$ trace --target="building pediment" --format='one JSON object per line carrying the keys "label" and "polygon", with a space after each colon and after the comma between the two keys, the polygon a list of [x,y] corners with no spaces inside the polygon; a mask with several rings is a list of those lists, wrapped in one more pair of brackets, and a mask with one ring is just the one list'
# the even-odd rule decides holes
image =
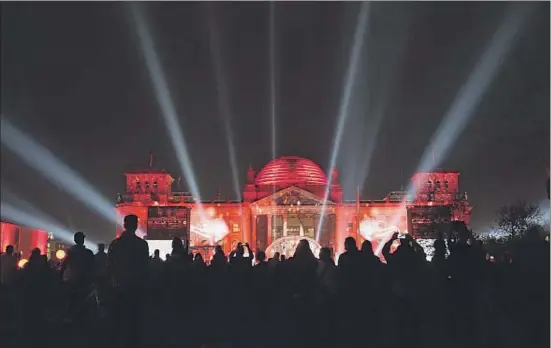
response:
{"label": "building pediment", "polygon": [[[318,196],[307,191],[297,187],[292,186],[281,190],[271,195],[261,199],[255,202],[256,204],[265,205],[297,205],[308,206],[323,205],[323,199]],[[326,205],[334,205],[334,202],[327,200]]]}

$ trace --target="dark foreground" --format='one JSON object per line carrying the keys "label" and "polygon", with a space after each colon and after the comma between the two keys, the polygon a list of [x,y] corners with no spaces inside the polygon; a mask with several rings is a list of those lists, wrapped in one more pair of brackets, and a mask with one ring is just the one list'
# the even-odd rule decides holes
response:
{"label": "dark foreground", "polygon": [[0,348],[42,347],[330,347],[433,347],[530,348],[549,347],[549,243],[538,242],[519,251],[514,261],[488,263],[478,245],[458,248],[447,258],[428,263],[416,252],[399,252],[386,264],[379,263],[369,252],[349,252],[347,258],[336,267],[331,262],[314,259],[307,253],[283,262],[262,263],[254,267],[229,265],[225,263],[210,267],[189,261],[157,263],[142,289],[117,296],[105,281],[97,280],[96,287],[106,286],[99,306],[95,296],[78,298],[83,308],[68,318],[67,304],[72,293],[57,271],[45,267],[20,271],[15,285],[2,288],[0,308]]}

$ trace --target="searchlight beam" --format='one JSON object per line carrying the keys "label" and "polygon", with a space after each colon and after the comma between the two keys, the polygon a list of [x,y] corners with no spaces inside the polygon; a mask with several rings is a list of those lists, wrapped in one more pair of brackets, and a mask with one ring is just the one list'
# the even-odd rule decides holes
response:
{"label": "searchlight beam", "polygon": [[337,128],[334,140],[330,158],[329,172],[327,185],[325,189],[322,205],[322,209],[320,219],[316,231],[316,241],[319,241],[319,237],[322,225],[323,225],[326,206],[332,181],[332,170],[335,166],[341,143],[343,130],[349,115],[349,105],[357,73],[364,40],[364,35],[366,31],[369,17],[369,2],[362,2],[360,11],[358,15],[358,20],[354,36],[353,45],[345,81],[344,89],[340,104],[337,122]]}

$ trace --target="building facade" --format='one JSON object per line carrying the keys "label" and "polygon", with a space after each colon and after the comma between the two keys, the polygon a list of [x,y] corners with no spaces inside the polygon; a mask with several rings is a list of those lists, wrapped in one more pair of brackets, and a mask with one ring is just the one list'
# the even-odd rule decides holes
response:
{"label": "building facade", "polygon": [[48,232],[36,228],[32,228],[15,224],[10,222],[1,221],[0,224],[0,249],[3,253],[8,245],[13,245],[15,252],[20,254],[22,258],[27,258],[30,256],[32,249],[39,248],[44,255],[48,252],[48,241],[49,237]]}
{"label": "building facade", "polygon": [[[162,170],[148,169],[125,173],[126,181],[125,193],[118,194],[116,208],[121,224],[117,226],[117,235],[122,232],[122,219],[127,213],[139,216],[139,234],[147,239],[151,249],[161,249],[162,255],[170,250],[170,241],[175,235],[189,240],[190,246],[197,248],[217,244],[222,245],[227,253],[239,242],[247,242],[255,250],[265,250],[270,257],[276,251],[290,256],[300,239],[307,239],[315,252],[326,245],[338,253],[344,252],[344,239],[351,235],[360,243],[366,239],[370,240],[377,251],[394,232],[410,233],[416,238],[435,238],[431,225],[436,221],[465,221],[468,225],[471,208],[466,195],[459,192],[459,171],[439,171],[415,174],[411,181],[415,194],[408,198],[402,191],[392,192],[381,200],[364,200],[344,201],[337,170],[332,168],[331,183],[321,168],[311,160],[299,157],[285,156],[271,161],[258,172],[248,168],[242,201],[229,201],[219,200],[199,202],[187,193],[172,191],[173,176]],[[326,188],[329,193],[324,203]]]}

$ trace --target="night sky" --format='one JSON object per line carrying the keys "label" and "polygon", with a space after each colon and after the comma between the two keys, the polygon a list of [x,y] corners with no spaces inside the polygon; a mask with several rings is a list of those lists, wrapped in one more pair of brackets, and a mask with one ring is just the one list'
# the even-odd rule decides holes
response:
{"label": "night sky", "polygon": [[[155,166],[172,172],[175,178],[182,174],[163,121],[129,13],[129,3],[21,3],[2,3],[1,58],[1,115],[45,146],[95,186],[114,205],[116,194],[124,190],[123,171],[148,166],[148,152],[153,149]],[[406,186],[432,136],[498,26],[511,3],[387,2],[372,4],[365,40],[337,165],[346,198],[354,199],[355,186],[363,185],[362,199],[377,199]],[[219,189],[223,197],[235,198],[223,117],[219,111],[216,77],[209,41],[209,25],[214,25],[219,44],[220,62],[229,93],[230,124],[233,128],[240,187],[244,184],[246,169],[250,163],[256,171],[271,160],[269,21],[269,2],[211,3],[142,3],[178,114],[203,198],[212,200]],[[546,200],[545,182],[550,153],[549,2],[515,4],[535,8],[470,122],[439,167],[461,170],[461,189],[467,192],[473,205],[472,228],[481,232],[492,224],[498,207],[521,198],[536,203]],[[293,155],[311,158],[327,171],[359,3],[275,3],[275,43],[277,155]],[[114,236],[114,226],[55,186],[2,145],[1,160],[2,199],[10,202],[5,189],[66,225],[107,241]],[[366,167],[370,140],[377,136],[367,175],[360,174]]]}

